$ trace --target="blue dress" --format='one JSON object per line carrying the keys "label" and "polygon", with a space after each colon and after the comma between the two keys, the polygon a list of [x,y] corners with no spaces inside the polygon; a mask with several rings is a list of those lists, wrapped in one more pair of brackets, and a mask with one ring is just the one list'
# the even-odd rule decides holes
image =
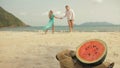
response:
{"label": "blue dress", "polygon": [[53,26],[54,22],[54,15],[52,15],[47,25],[43,27],[44,32],[46,30],[47,30]]}

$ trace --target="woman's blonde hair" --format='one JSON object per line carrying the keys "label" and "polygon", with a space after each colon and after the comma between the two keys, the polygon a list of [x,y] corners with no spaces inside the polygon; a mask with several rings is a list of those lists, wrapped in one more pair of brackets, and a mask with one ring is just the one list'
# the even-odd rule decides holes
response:
{"label": "woman's blonde hair", "polygon": [[52,14],[53,16],[53,11],[51,10],[50,9],[48,17],[51,18]]}

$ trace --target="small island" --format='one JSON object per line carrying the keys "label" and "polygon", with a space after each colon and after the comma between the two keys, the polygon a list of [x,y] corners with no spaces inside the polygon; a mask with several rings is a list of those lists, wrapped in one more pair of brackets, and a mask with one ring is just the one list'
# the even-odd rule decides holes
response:
{"label": "small island", "polygon": [[107,22],[86,22],[79,25],[80,26],[93,26],[91,27],[97,26],[95,27],[102,26],[116,26],[114,24]]}
{"label": "small island", "polygon": [[27,25],[15,16],[11,13],[10,13],[2,8],[1,6],[0,9],[0,28],[3,27],[20,27],[29,26]]}

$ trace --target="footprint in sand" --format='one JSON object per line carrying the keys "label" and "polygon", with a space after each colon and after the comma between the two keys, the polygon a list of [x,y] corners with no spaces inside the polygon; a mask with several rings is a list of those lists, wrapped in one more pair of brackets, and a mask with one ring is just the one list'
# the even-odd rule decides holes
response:
{"label": "footprint in sand", "polygon": [[119,54],[114,52],[113,54],[116,58],[117,56],[118,58]]}

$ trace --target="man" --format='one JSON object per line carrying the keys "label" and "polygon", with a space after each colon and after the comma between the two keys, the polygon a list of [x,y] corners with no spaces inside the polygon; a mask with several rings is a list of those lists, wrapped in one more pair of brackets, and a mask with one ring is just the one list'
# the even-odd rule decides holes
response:
{"label": "man", "polygon": [[74,21],[75,15],[73,10],[67,5],[65,7],[66,11],[65,16],[60,19],[62,19],[66,17],[67,17],[68,24],[69,26],[69,31],[72,32],[73,28]]}
{"label": "man", "polygon": [[107,62],[103,62],[103,63],[97,66],[89,66],[81,64],[77,59],[76,57],[75,59],[75,51],[70,50],[66,49],[67,50],[64,50],[60,52],[56,55],[56,59],[60,62],[60,68],[113,68],[114,64],[114,63]]}

